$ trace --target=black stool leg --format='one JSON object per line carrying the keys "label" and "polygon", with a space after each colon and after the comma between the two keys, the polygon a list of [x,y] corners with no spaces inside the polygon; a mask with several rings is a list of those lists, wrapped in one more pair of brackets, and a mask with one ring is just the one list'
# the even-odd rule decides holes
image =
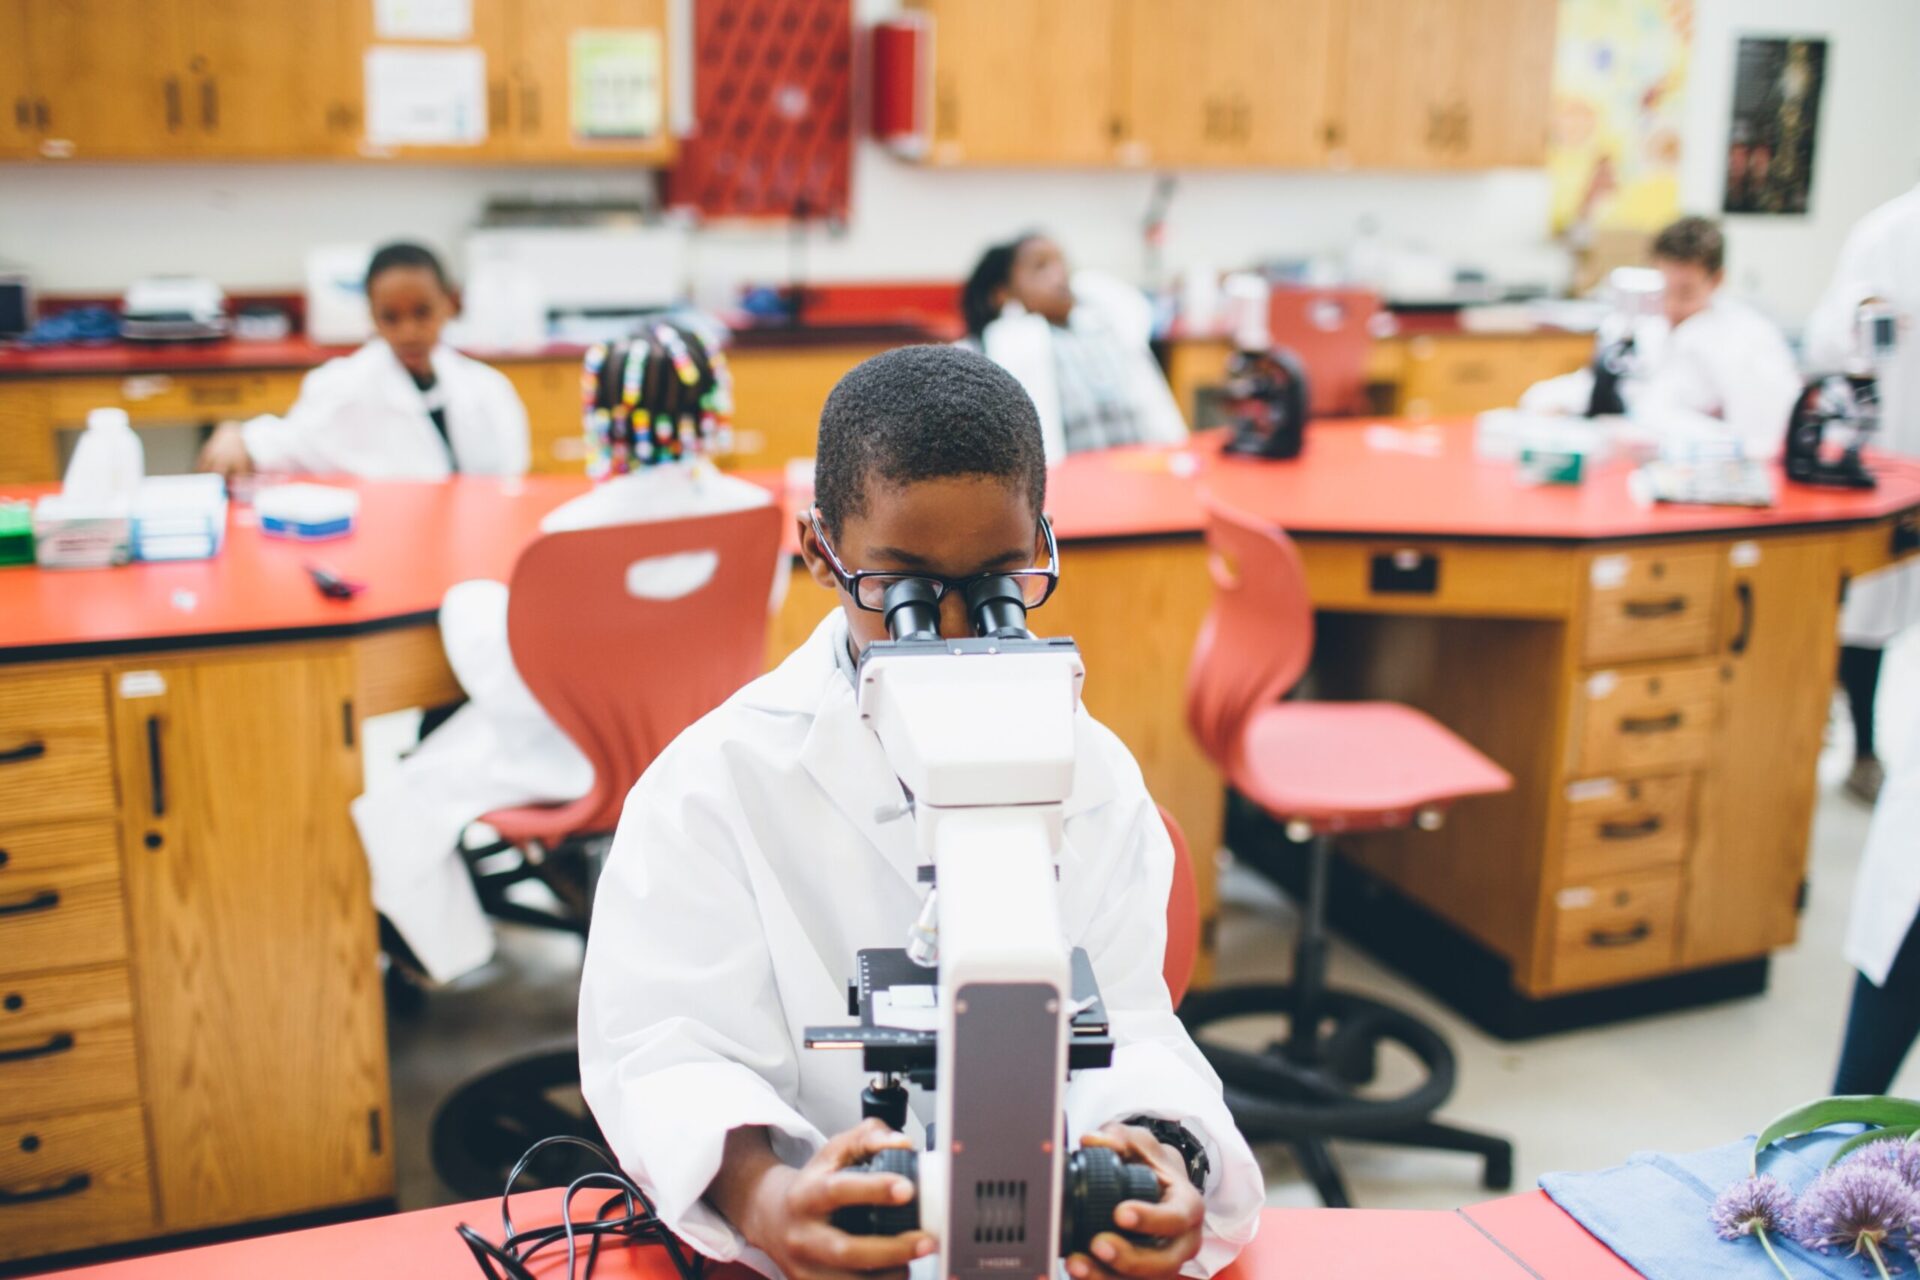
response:
{"label": "black stool leg", "polygon": [[1503,1138],[1434,1121],[1426,1121],[1403,1129],[1372,1135],[1352,1135],[1352,1140],[1412,1148],[1477,1154],[1484,1158],[1483,1185],[1488,1190],[1506,1190],[1511,1187],[1513,1176],[1513,1150],[1511,1142]]}
{"label": "black stool leg", "polygon": [[1352,1205],[1341,1174],[1324,1139],[1317,1137],[1303,1137],[1292,1140],[1289,1144],[1303,1172],[1314,1187],[1323,1204],[1330,1208],[1346,1208]]}
{"label": "black stool leg", "polygon": [[1286,1056],[1299,1063],[1318,1063],[1320,1056],[1319,1028],[1323,994],[1326,990],[1328,942],[1325,919],[1330,886],[1331,840],[1325,835],[1315,835],[1309,846],[1309,885],[1301,909],[1300,931],[1296,946],[1292,984],[1293,994],[1288,1035],[1283,1047]]}

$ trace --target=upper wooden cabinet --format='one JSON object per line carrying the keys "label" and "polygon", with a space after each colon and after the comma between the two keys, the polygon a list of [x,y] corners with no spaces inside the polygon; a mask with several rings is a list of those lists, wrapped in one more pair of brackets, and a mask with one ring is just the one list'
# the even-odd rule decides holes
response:
{"label": "upper wooden cabinet", "polygon": [[40,154],[53,158],[175,157],[189,153],[198,107],[196,86],[187,69],[189,12],[185,0],[26,0],[26,26],[29,73],[34,81]]}
{"label": "upper wooden cabinet", "polygon": [[[594,161],[657,164],[669,163],[676,150],[667,120],[672,88],[667,42],[668,26],[667,0],[524,0],[516,6],[517,21],[509,65],[511,142],[517,155],[540,161]],[[600,30],[649,30],[659,33],[661,126],[647,138],[581,137],[573,101],[575,34]]]}
{"label": "upper wooden cabinet", "polygon": [[35,120],[39,106],[29,68],[25,0],[0,0],[0,158],[17,158],[37,154],[40,134]]}

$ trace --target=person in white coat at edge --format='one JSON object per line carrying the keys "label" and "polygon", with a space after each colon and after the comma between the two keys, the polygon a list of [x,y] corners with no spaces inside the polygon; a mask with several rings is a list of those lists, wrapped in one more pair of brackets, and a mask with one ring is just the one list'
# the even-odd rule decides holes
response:
{"label": "person in white coat at edge", "polygon": [[[450,588],[438,615],[449,663],[469,699],[401,761],[395,772],[352,802],[352,814],[369,860],[375,905],[412,954],[394,957],[442,983],[490,960],[495,940],[457,847],[465,828],[493,809],[578,800],[594,783],[593,766],[537,702],[515,666],[507,637],[508,587],[498,581],[474,580]],[[718,472],[706,453],[728,423],[731,392],[725,357],[692,326],[661,322],[627,342],[594,348],[586,357],[582,388],[590,473],[600,484],[545,516],[542,533],[685,518],[766,505],[772,497],[763,487]],[[713,567],[665,556],[629,572],[628,587],[680,595],[699,587]]]}
{"label": "person in white coat at edge", "polygon": [[[1662,315],[1643,318],[1633,329],[1639,367],[1623,388],[1623,398],[1637,430],[1655,439],[1681,436],[1738,441],[1745,456],[1765,460],[1781,453],[1791,409],[1803,385],[1793,353],[1777,327],[1756,310],[1723,294],[1725,242],[1720,228],[1709,219],[1689,215],[1664,228],[1655,239],[1650,257],[1663,278]],[[1534,412],[1585,414],[1590,404],[1594,377],[1590,367],[1538,383],[1521,395],[1520,408]]]}
{"label": "person in white coat at edge", "polygon": [[[1809,368],[1819,372],[1842,371],[1852,354],[1855,321],[1861,304],[1872,301],[1890,304],[1899,314],[1897,346],[1892,366],[1880,377],[1881,422],[1871,447],[1891,454],[1920,459],[1920,188],[1912,189],[1870,213],[1849,234],[1830,285],[1809,320],[1805,343]],[[1885,775],[1874,743],[1875,701],[1883,651],[1892,638],[1920,617],[1920,565],[1909,563],[1850,584],[1841,614],[1841,682],[1847,694],[1855,730],[1855,762],[1847,781],[1847,790],[1870,805],[1878,795]]]}
{"label": "person in white coat at edge", "polygon": [[289,413],[221,424],[203,447],[198,467],[230,477],[256,472],[347,475],[370,479],[441,480],[454,473],[518,477],[527,471],[530,453],[527,413],[505,375],[440,343],[441,332],[455,310],[450,285],[438,258],[422,246],[397,242],[377,250],[370,262],[365,286],[377,337],[350,355],[333,359],[308,374]]}
{"label": "person in white coat at edge", "polygon": [[1059,245],[1044,235],[1029,233],[987,250],[962,288],[961,307],[968,334],[964,344],[982,352],[1018,378],[1037,408],[1048,465],[1074,453],[1132,444],[1179,444],[1189,431],[1150,347],[1151,307],[1138,290],[1098,272],[1071,272]]}
{"label": "person in white coat at edge", "polygon": [[[1920,735],[1916,735],[1878,798],[1858,875],[1845,944],[1846,959],[1858,970],[1834,1092],[1885,1094],[1920,1030]],[[1882,432],[1877,447],[1912,458],[1920,453],[1920,187],[1871,212],[1848,237],[1833,284],[1808,330],[1809,349],[1822,369],[1843,366],[1855,312],[1862,302],[1877,299],[1900,312],[1894,364],[1881,382]],[[1888,637],[1913,618],[1920,600],[1920,581],[1908,565],[1852,585],[1842,617],[1843,644]]]}
{"label": "person in white coat at edge", "polygon": [[[839,604],[786,661],[690,728],[658,758],[631,792],[596,897],[579,999],[579,1047],[583,1095],[622,1165],[650,1194],[667,1226],[705,1255],[794,1280],[838,1280],[869,1271],[895,1280],[936,1245],[922,1234],[855,1239],[830,1225],[836,1205],[909,1199],[905,1180],[841,1171],[877,1149],[914,1140],[859,1117],[863,1076],[858,1055],[803,1050],[803,1027],[845,1017],[845,983],[860,947],[899,947],[921,906],[916,842],[902,787],[855,705],[856,654],[886,631],[875,593],[900,576],[924,577],[941,593],[942,634],[967,635],[963,582],[975,574],[1058,568],[1042,515],[1046,478],[1039,418],[1019,383],[983,356],[956,346],[917,346],[878,355],[848,373],[829,396],[819,424],[815,507],[797,521],[806,568]],[[1173,855],[1164,827],[1129,751],[1082,709],[1058,875],[1064,938],[1089,952],[1119,1043],[1110,1068],[1075,1074],[1065,1094],[1069,1137],[1153,1166],[1166,1192],[1159,1205],[1125,1204],[1118,1221],[1167,1245],[1150,1249],[1108,1232],[1066,1267],[1075,1280],[1146,1280],[1216,1273],[1253,1236],[1264,1200],[1262,1173],[1222,1101],[1220,1083],[1173,1012],[1162,972]],[[1040,605],[1054,580],[1041,572],[1028,600]]]}

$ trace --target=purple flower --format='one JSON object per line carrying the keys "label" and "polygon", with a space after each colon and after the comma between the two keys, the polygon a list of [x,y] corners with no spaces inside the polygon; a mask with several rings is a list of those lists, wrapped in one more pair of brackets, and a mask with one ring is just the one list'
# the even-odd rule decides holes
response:
{"label": "purple flower", "polygon": [[1805,1191],[1795,1211],[1795,1228],[1802,1243],[1823,1253],[1830,1247],[1846,1247],[1851,1256],[1864,1252],[1884,1268],[1883,1249],[1891,1237],[1912,1232],[1920,1215],[1920,1199],[1891,1169],[1879,1165],[1850,1161],[1826,1169]]}
{"label": "purple flower", "polygon": [[1785,1233],[1792,1223],[1793,1199],[1789,1190],[1769,1174],[1744,1179],[1728,1187],[1713,1204],[1711,1215],[1716,1232],[1722,1239],[1731,1241],[1758,1231]]}
{"label": "purple flower", "polygon": [[1912,1189],[1920,1190],[1920,1142],[1898,1139],[1888,1139],[1869,1144],[1859,1149],[1849,1157],[1848,1162],[1889,1169]]}

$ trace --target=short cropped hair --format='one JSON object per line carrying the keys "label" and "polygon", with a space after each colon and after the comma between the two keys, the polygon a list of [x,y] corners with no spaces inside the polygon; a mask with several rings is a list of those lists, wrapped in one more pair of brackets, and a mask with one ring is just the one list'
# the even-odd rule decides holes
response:
{"label": "short cropped hair", "polygon": [[1698,216],[1686,216],[1670,224],[1659,233],[1653,244],[1652,257],[1657,260],[1698,264],[1710,275],[1719,273],[1724,265],[1725,241],[1721,229],[1713,220]]}
{"label": "short cropped hair", "polygon": [[985,356],[958,346],[901,347],[866,360],[844,376],[829,395],[820,420],[816,451],[815,499],[828,530],[837,536],[845,519],[866,514],[869,485],[876,480],[894,485],[947,477],[991,477],[1026,495],[1037,516],[1045,505],[1046,463],[1038,414],[1029,395],[1014,377]]}
{"label": "short cropped hair", "polygon": [[960,303],[963,321],[969,335],[977,340],[982,336],[986,327],[1000,315],[1000,308],[993,295],[1010,284],[1014,265],[1020,250],[1031,241],[1039,238],[1039,232],[1026,232],[1002,243],[990,246],[979,259],[962,288]]}
{"label": "short cropped hair", "polygon": [[432,273],[444,292],[452,293],[450,280],[439,258],[430,250],[418,244],[409,242],[393,242],[379,248],[370,259],[365,279],[365,286],[369,293],[377,277],[391,270],[406,268],[421,268]]}

